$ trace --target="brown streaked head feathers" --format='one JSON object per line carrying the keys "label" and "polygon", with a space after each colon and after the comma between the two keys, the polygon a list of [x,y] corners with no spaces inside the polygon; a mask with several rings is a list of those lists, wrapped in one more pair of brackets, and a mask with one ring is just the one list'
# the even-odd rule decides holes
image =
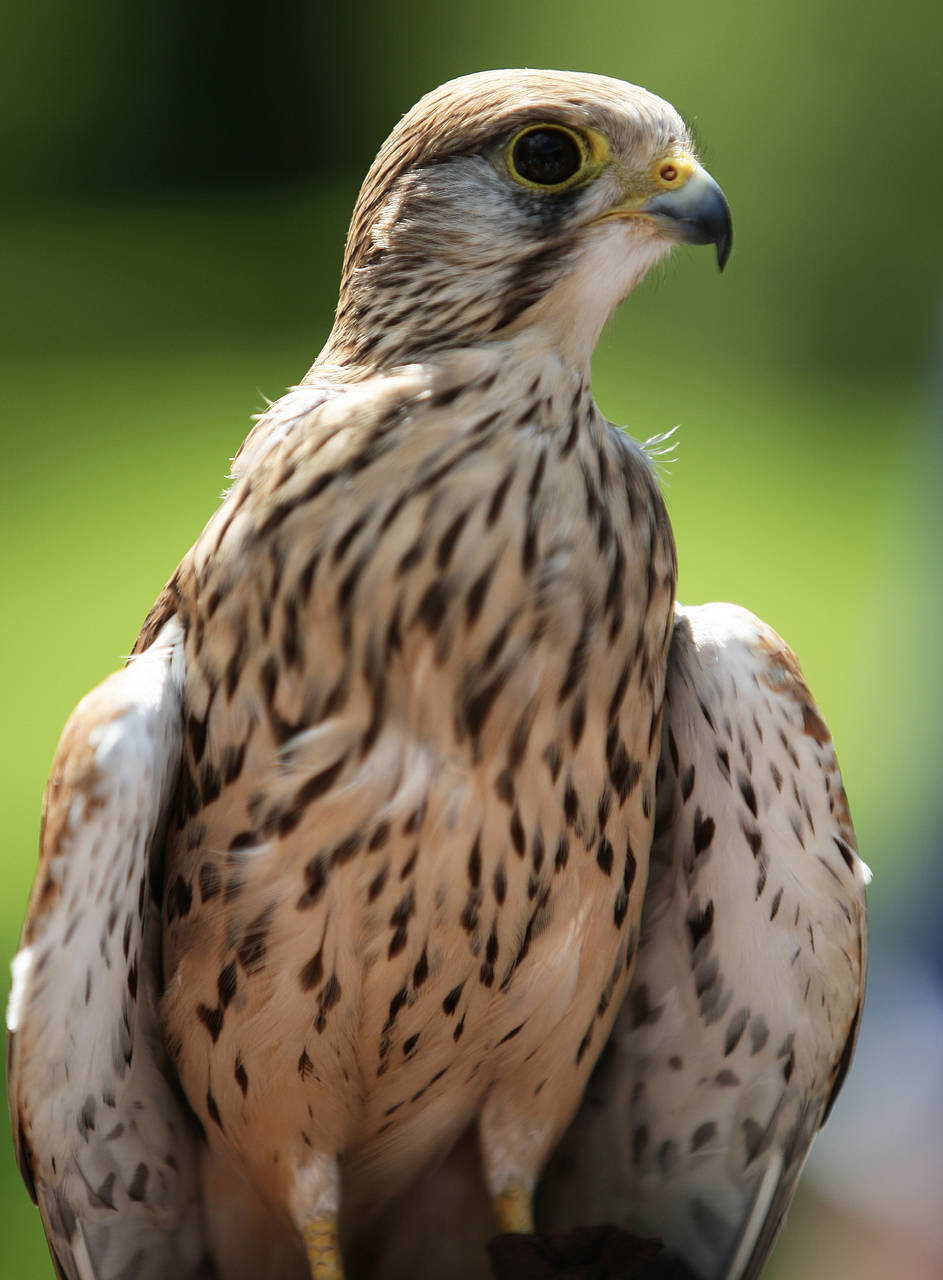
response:
{"label": "brown streaked head feathers", "polygon": [[527,69],[491,71],[464,76],[448,82],[425,94],[400,120],[379,151],[363,183],[351,220],[343,265],[342,288],[369,249],[371,231],[378,213],[405,172],[460,155],[472,155],[492,148],[498,139],[511,136],[530,119],[601,127],[601,108],[614,118],[624,117],[629,105],[636,109],[639,129],[650,131],[653,148],[669,146],[673,141],[687,147],[692,144],[684,122],[667,102],[639,87],[599,75]]}
{"label": "brown streaked head feathers", "polygon": [[[691,152],[691,138],[681,118],[668,103],[643,89],[601,76],[550,71],[490,71],[453,80],[426,95],[403,117],[381,149],[364,182],[350,224],[335,328],[319,362],[330,365],[381,366],[422,358],[432,350],[485,340],[504,328],[561,282],[612,227],[603,229],[599,221],[620,205],[636,177],[647,174],[662,155]],[[559,194],[530,190],[510,179],[500,160],[506,146],[520,128],[532,123],[557,124],[600,136],[609,150],[606,162],[586,180]],[[669,248],[668,239],[637,221],[629,236],[623,220],[622,241],[645,241],[645,253],[626,271],[595,270],[606,281],[619,276],[611,296],[604,286],[600,291],[601,323],[651,264]]]}

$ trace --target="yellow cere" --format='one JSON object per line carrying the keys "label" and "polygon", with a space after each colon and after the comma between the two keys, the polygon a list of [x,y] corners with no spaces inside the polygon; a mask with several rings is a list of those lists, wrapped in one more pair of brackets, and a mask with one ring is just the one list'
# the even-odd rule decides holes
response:
{"label": "yellow cere", "polygon": [[658,187],[669,190],[681,188],[694,171],[696,163],[691,156],[684,152],[677,152],[661,158],[654,167],[653,177]]}
{"label": "yellow cere", "polygon": [[688,153],[679,149],[660,156],[648,171],[647,176],[622,175],[624,198],[619,204],[599,216],[597,222],[636,216],[653,196],[665,191],[679,190],[686,184],[698,166],[696,160]]}

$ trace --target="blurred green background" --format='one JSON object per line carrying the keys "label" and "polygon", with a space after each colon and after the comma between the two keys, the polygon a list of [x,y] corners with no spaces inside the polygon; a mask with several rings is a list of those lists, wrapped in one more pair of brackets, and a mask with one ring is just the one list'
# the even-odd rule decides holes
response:
{"label": "blurred green background", "polygon": [[[666,490],[679,546],[683,600],[735,599],[767,618],[794,645],[837,741],[863,854],[872,867],[873,966],[913,939],[914,919],[934,923],[943,902],[939,851],[940,517],[943,285],[941,8],[917,1],[846,4],[799,0],[783,5],[492,0],[451,8],[419,1],[231,6],[219,0],[48,1],[6,9],[0,46],[0,167],[6,188],[0,218],[2,449],[0,520],[6,622],[0,630],[5,709],[0,776],[5,834],[0,952],[12,955],[35,862],[41,793],[61,725],[80,695],[122,661],[151,602],[212,509],[251,414],[304,373],[329,330],[348,214],[372,155],[398,116],[432,85],[470,70],[519,64],[592,70],[639,82],[672,101],[694,124],[707,162],[733,206],[736,249],[723,279],[706,251],[682,250],[623,307],[601,341],[594,377],[602,409],[641,439],[681,423],[679,456],[665,469]],[[801,1198],[769,1275],[881,1277],[893,1269],[913,1280],[943,1273],[939,1222],[915,1230],[833,1197],[847,1179],[840,1163]],[[6,1131],[0,1133],[0,1274],[30,1279],[51,1274],[38,1218],[19,1183]],[[935,984],[942,959],[931,938],[920,962]]]}

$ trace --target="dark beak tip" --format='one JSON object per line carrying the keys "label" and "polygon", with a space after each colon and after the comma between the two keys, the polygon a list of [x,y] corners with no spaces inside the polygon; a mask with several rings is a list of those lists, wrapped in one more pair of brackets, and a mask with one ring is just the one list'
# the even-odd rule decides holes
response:
{"label": "dark beak tip", "polygon": [[723,194],[719,192],[722,203],[721,215],[715,222],[713,239],[715,244],[718,268],[722,274],[731,254],[733,234],[732,223],[729,207]]}
{"label": "dark beak tip", "polygon": [[732,236],[729,231],[726,235],[719,239],[715,242],[717,262],[719,272],[723,273],[730,256],[732,248]]}
{"label": "dark beak tip", "polygon": [[646,212],[664,225],[674,238],[689,244],[714,244],[719,271],[723,271],[730,256],[733,236],[731,212],[723,191],[708,173],[701,171],[692,182],[677,190],[657,196],[646,205]]}

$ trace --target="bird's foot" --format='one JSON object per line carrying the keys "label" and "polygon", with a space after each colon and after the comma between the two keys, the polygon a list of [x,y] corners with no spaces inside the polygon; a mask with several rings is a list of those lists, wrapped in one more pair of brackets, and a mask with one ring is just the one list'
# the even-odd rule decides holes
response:
{"label": "bird's foot", "polygon": [[315,1217],[304,1225],[302,1232],[312,1280],[342,1280],[344,1276],[338,1236],[338,1224],[337,1213],[325,1212]]}
{"label": "bird's foot", "polygon": [[519,1233],[532,1234],[535,1230],[532,1195],[530,1191],[521,1181],[513,1180],[507,1184],[504,1190],[494,1196],[493,1203],[499,1227],[501,1233]]}

